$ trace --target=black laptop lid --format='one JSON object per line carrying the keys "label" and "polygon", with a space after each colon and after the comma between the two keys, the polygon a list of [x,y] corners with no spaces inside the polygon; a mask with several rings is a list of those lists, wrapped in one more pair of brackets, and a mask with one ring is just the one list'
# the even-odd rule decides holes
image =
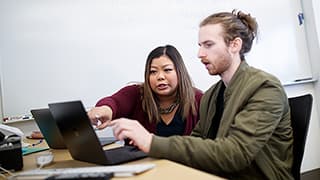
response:
{"label": "black laptop lid", "polygon": [[55,120],[54,120],[50,111],[48,108],[43,108],[45,109],[35,109],[31,110],[31,114],[32,114],[35,120],[36,124],[37,124],[49,147],[53,149],[61,149],[66,148],[65,144],[64,143],[63,138],[56,124]]}
{"label": "black laptop lid", "polygon": [[108,164],[107,159],[101,146],[97,136],[93,128],[81,101],[72,101],[68,102],[54,103],[49,104],[49,108],[51,112],[64,139],[64,141],[73,159],[94,163],[101,164]]}

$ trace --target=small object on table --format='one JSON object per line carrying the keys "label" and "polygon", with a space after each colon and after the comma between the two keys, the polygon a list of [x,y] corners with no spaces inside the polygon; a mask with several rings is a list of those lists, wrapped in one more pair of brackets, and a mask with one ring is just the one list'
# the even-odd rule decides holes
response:
{"label": "small object on table", "polygon": [[32,139],[43,139],[44,138],[41,132],[39,131],[32,131],[32,133],[28,136],[27,137],[27,138]]}

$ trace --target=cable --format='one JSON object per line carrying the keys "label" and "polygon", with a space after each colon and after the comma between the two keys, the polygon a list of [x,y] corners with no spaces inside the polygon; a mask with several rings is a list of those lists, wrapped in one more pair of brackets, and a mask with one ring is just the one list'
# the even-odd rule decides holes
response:
{"label": "cable", "polygon": [[[11,176],[15,175],[14,174],[8,170],[0,166],[0,169],[5,172],[9,174]],[[0,174],[3,176],[4,176],[2,173]]]}

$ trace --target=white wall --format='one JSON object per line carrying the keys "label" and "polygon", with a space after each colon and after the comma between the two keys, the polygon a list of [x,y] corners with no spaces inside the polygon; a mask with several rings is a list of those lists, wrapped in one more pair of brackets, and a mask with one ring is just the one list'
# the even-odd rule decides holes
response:
{"label": "white wall", "polygon": [[313,10],[315,18],[315,25],[316,23],[318,37],[320,37],[320,11],[319,13],[320,7],[320,1],[318,0],[314,0],[312,1],[313,5]]}
{"label": "white wall", "polygon": [[[97,100],[103,96],[110,95],[130,81],[142,81],[146,56],[154,48],[159,45],[170,44],[174,45],[181,53],[192,78],[198,88],[205,90],[217,79],[209,76],[196,56],[198,47],[197,43],[198,25],[203,18],[214,12],[223,11],[230,11],[235,8],[251,13],[258,21],[260,30],[257,43],[253,44],[253,49],[246,58],[249,64],[274,74],[284,83],[292,82],[297,79],[309,78],[312,76],[305,39],[304,26],[299,26],[296,15],[302,10],[299,0],[262,0],[258,1],[246,0],[201,0],[201,4],[195,0],[142,0],[138,1],[126,0],[32,0],[1,0],[0,5],[0,52],[3,62],[2,68],[3,74],[2,89],[3,111],[4,115],[9,117],[29,114],[30,109],[44,107],[50,102],[75,100],[81,99],[86,107],[93,106]],[[290,70],[283,71],[289,66]]]}

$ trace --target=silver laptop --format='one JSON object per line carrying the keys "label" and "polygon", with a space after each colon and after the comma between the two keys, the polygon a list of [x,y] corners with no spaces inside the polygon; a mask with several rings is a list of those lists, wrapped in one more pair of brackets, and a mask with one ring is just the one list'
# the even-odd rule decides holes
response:
{"label": "silver laptop", "polygon": [[73,101],[69,102],[53,103],[49,104],[49,108],[63,137],[65,143],[73,159],[93,163],[107,165],[112,165],[130,161],[146,157],[146,154],[137,148],[133,146],[123,146],[116,148],[104,150],[100,144],[96,134],[94,130],[88,117],[84,107],[81,101]]}

